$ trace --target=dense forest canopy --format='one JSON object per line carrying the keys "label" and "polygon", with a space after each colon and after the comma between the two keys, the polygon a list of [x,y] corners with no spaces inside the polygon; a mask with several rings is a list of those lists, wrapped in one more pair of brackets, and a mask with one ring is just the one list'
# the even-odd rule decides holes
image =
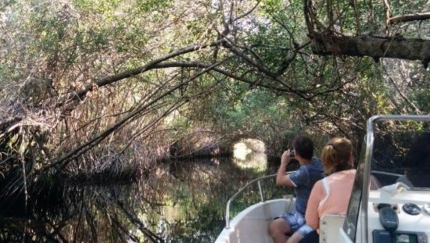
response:
{"label": "dense forest canopy", "polygon": [[[169,0],[62,0],[5,0],[0,3],[0,105],[0,177],[10,185],[10,177],[26,178],[27,183],[20,183],[24,187],[44,176],[98,171],[105,168],[120,170],[133,167],[151,174],[159,159],[177,155],[186,155],[208,146],[211,153],[218,153],[213,147],[247,137],[259,138],[267,144],[268,153],[280,153],[284,137],[302,129],[323,140],[335,134],[349,137],[358,143],[362,142],[365,120],[375,114],[428,114],[430,106],[428,63],[430,59],[429,1],[379,0],[353,1],[313,0],[266,0],[252,1],[230,0],[173,1]],[[4,189],[2,194],[12,192]]]}

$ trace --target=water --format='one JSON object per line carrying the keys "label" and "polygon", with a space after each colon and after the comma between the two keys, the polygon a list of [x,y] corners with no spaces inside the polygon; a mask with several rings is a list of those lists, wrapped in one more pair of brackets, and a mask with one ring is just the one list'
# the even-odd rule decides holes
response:
{"label": "water", "polygon": [[[27,213],[16,209],[7,211],[3,208],[0,220],[0,242],[164,242],[213,242],[221,231],[225,224],[225,206],[227,201],[237,190],[256,177],[274,173],[276,168],[268,166],[266,161],[256,162],[257,161],[236,163],[229,158],[220,159],[211,159],[173,162],[175,166],[167,165],[162,165],[133,183],[121,183],[68,185],[63,188],[40,194],[38,198],[31,198],[27,201],[32,206],[27,208]],[[260,200],[256,187],[249,189],[232,204],[231,212],[233,216],[250,204]],[[281,193],[285,193],[284,189],[273,186],[273,180],[269,180],[262,186],[267,188],[264,195],[268,199],[275,197]]]}

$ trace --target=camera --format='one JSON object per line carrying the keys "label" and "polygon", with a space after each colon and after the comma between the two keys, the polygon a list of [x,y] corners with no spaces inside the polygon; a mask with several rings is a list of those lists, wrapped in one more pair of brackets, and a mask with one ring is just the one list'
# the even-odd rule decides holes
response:
{"label": "camera", "polygon": [[295,157],[294,150],[295,149],[290,149],[289,152],[289,156],[290,158],[294,158]]}

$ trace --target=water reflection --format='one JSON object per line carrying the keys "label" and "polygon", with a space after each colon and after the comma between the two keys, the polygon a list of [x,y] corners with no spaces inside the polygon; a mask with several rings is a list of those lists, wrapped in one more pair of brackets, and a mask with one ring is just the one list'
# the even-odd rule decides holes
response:
{"label": "water reflection", "polygon": [[[261,175],[272,173],[269,168],[263,171],[250,168],[243,169],[229,158],[186,161],[176,161],[158,168],[154,172],[142,176],[137,182],[124,184],[83,185],[75,186],[68,184],[50,191],[46,197],[30,199],[27,213],[9,212],[7,215],[3,209],[3,216],[0,220],[0,242],[213,242],[224,226],[225,203],[232,194],[251,180]],[[259,195],[255,192],[258,188],[252,188],[232,205],[233,215],[251,203],[259,200]],[[266,198],[274,197],[275,193],[279,192],[279,188],[273,187],[273,181],[269,181]]]}

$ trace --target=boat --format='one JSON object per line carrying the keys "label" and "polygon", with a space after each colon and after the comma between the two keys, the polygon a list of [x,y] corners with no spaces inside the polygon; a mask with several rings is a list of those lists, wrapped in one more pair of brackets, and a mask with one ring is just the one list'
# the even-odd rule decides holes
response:
{"label": "boat", "polygon": [[[357,160],[357,171],[346,215],[325,215],[320,221],[320,243],[429,243],[430,233],[430,115],[376,115],[367,120],[367,130],[361,155]],[[273,243],[268,231],[268,226],[273,217],[277,216],[294,208],[295,199],[293,195],[279,198],[264,198],[261,182],[275,177],[277,175],[267,175],[253,180],[239,190],[227,201],[225,215],[225,226],[214,243]],[[254,184],[258,185],[259,201],[248,207],[230,219],[230,206],[235,199]],[[414,151],[420,155],[415,157],[410,154]],[[375,183],[377,188],[372,188]]]}

